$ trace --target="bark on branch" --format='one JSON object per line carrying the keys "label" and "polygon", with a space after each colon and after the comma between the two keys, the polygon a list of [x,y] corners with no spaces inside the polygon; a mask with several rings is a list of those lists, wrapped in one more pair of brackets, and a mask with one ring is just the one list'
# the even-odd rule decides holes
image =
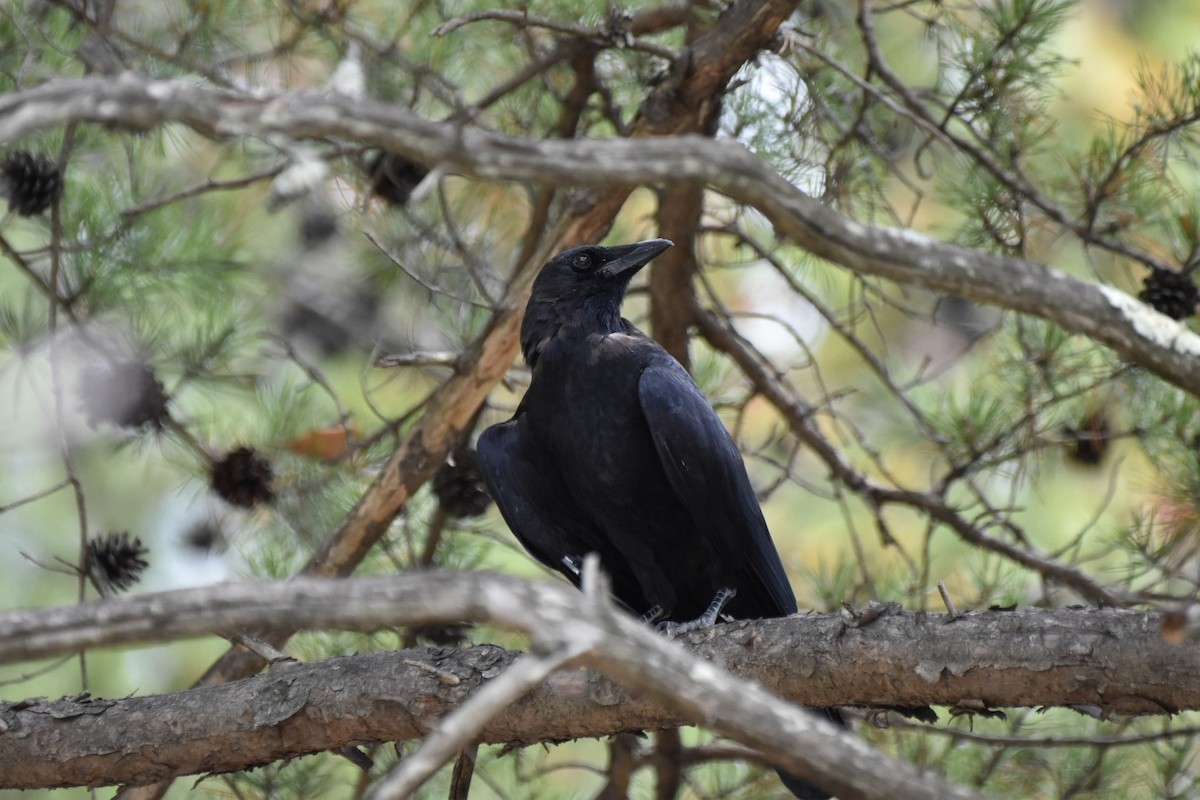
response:
{"label": "bark on branch", "polygon": [[[858,628],[846,613],[738,622],[686,637],[687,652],[596,599],[560,584],[532,582],[495,574],[430,572],[382,578],[232,584],[0,615],[1,660],[11,662],[103,645],[144,644],[215,632],[271,626],[377,630],[401,625],[472,619],[527,631],[539,650],[589,643],[581,662],[596,670],[557,672],[480,729],[483,742],[532,743],[655,729],[700,721],[822,781],[834,775],[840,797],[905,797],[913,768],[875,794],[851,780],[864,746],[800,714],[776,720],[766,711],[780,702],[709,666],[714,663],[802,705],[913,706],[940,703],[974,708],[1054,705],[1095,706],[1109,713],[1157,713],[1200,708],[1200,674],[1194,668],[1196,647],[1165,644],[1157,615],[1124,610],[991,612],[958,616],[894,611]],[[487,644],[457,651],[428,648],[337,658],[311,664],[281,664],[249,680],[154,697],[101,700],[30,701],[0,706],[0,785],[22,788],[157,780],[182,774],[231,770],[356,742],[422,739],[440,719],[520,655]]]}
{"label": "bark on branch", "polygon": [[152,80],[128,74],[116,78],[94,77],[59,81],[0,97],[0,141],[7,141],[67,123],[88,121],[145,128],[180,122],[208,135],[220,137],[281,134],[303,139],[343,139],[383,147],[444,171],[489,180],[518,180],[557,185],[640,185],[698,182],[763,212],[781,233],[817,255],[855,271],[1032,314],[1103,343],[1125,357],[1194,394],[1200,394],[1200,337],[1119,290],[1078,279],[1045,265],[978,252],[906,230],[870,227],[840,215],[808,196],[739,144],[690,135],[644,139],[536,141],[423,119],[400,107],[317,92],[293,92],[267,97],[200,86],[183,80]]}

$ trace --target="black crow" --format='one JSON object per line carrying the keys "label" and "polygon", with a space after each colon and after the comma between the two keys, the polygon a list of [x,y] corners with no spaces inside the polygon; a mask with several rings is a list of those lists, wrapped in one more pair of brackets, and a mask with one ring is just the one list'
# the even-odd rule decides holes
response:
{"label": "black crow", "polygon": [[[488,428],[479,439],[478,452],[491,493],[516,537],[532,555],[578,585],[583,556],[594,552],[611,581],[614,595],[626,608],[672,633],[713,624],[721,613],[733,618],[779,617],[795,613],[797,605],[738,450],[730,434],[684,367],[657,343],[620,316],[620,308],[632,276],[673,243],[658,239],[614,247],[586,246],[569,249],[548,262],[536,278],[521,330],[521,347],[533,379],[512,420]],[[829,795],[788,775],[780,775],[798,797],[815,798]],[[825,716],[840,723],[838,711],[829,709]]]}

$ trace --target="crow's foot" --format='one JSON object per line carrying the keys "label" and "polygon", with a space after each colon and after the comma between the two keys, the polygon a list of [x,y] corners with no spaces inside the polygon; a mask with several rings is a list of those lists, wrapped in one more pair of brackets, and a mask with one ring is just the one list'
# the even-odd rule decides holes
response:
{"label": "crow's foot", "polygon": [[647,624],[653,623],[661,617],[664,613],[662,605],[656,604],[642,615],[639,619],[640,622]]}
{"label": "crow's foot", "polygon": [[674,638],[682,634],[697,630],[704,630],[712,627],[726,605],[736,594],[736,590],[728,587],[722,587],[717,593],[705,612],[699,617],[691,621],[680,623],[669,621],[660,622],[657,626],[657,630],[669,638]]}

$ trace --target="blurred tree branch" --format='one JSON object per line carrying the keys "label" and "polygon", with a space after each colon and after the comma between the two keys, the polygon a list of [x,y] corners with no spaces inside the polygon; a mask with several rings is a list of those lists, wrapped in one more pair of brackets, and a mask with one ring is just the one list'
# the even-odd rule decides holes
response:
{"label": "blurred tree branch", "polygon": [[646,139],[534,141],[423,119],[402,108],[319,93],[296,92],[265,98],[208,88],[183,81],[157,81],[126,74],[118,78],[86,78],[56,82],[0,97],[0,139],[13,139],[65,123],[88,121],[144,128],[179,121],[212,136],[286,134],[297,138],[352,139],[391,150],[452,173],[490,180],[517,180],[558,185],[649,185],[697,181],[761,211],[784,235],[814,254],[858,272],[1031,314],[1093,339],[1194,395],[1200,392],[1200,337],[1121,291],[1079,279],[1042,264],[998,256],[947,243],[907,230],[870,227],[841,215],[803,193],[738,144],[692,135]]}
{"label": "blurred tree branch", "polygon": [[[423,572],[393,577],[230,584],[0,615],[1,660],[12,662],[101,646],[158,643],[186,636],[275,626],[379,631],[400,626],[473,619],[528,632],[537,651],[569,645],[581,652],[575,662],[601,674],[559,670],[497,716],[478,721],[480,741],[518,743],[554,741],[701,722],[778,758],[782,752],[805,753],[805,768],[840,777],[866,745],[811,725],[801,713],[780,729],[763,716],[757,700],[778,704],[754,685],[804,705],[916,706],[942,704],[983,711],[998,706],[1088,706],[1103,714],[1159,714],[1200,707],[1200,679],[1191,668],[1191,651],[1162,640],[1159,615],[1117,610],[1005,611],[942,615],[886,610],[859,625],[851,613],[732,623],[671,643],[595,596],[561,585],[486,573]],[[35,700],[0,705],[0,773],[7,788],[151,781],[196,772],[232,770],[358,742],[417,739],[521,655],[488,644],[457,651],[427,648],[335,658],[310,664],[280,662],[258,678],[146,698]],[[854,785],[838,787],[842,797],[913,797],[908,771],[892,779],[881,774],[898,766],[881,761]],[[703,664],[722,664],[733,676]],[[721,688],[700,689],[710,679]]]}

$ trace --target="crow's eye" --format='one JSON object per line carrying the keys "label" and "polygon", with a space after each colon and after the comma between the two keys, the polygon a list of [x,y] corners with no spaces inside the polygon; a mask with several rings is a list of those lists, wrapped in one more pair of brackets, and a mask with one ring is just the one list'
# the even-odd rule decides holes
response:
{"label": "crow's eye", "polygon": [[593,261],[591,257],[586,253],[581,253],[574,256],[571,263],[571,267],[576,271],[581,272],[585,271],[591,268]]}

